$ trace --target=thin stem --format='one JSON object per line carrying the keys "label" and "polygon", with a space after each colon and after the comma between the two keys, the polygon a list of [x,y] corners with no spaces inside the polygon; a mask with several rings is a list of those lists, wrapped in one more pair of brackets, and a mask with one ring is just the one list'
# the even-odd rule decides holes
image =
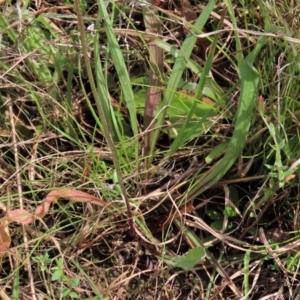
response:
{"label": "thin stem", "polygon": [[78,21],[78,28],[79,26],[81,44],[87,73],[92,92],[97,106],[97,110],[100,118],[103,125],[104,135],[111,151],[114,164],[116,171],[118,182],[121,188],[123,198],[127,209],[127,213],[130,230],[133,237],[135,234],[133,218],[129,200],[127,196],[127,193],[123,182],[121,169],[119,163],[117,151],[111,135],[105,115],[103,105],[99,98],[96,88],[90,62],[88,55],[87,43],[85,29],[79,0],[75,0],[75,10],[77,15]]}

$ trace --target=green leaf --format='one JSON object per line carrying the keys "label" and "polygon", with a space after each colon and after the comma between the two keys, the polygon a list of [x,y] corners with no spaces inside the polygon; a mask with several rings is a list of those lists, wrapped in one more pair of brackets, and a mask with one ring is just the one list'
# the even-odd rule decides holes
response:
{"label": "green leaf", "polygon": [[60,280],[62,276],[62,272],[60,270],[56,270],[52,275],[51,279],[52,281],[56,281]]}
{"label": "green leaf", "polygon": [[68,282],[71,287],[77,287],[79,285],[80,279],[79,277],[76,277],[71,279],[70,278],[69,282]]}
{"label": "green leaf", "polygon": [[[164,99],[163,97],[162,108],[168,108],[172,100],[180,82],[182,78],[182,75],[187,66],[188,61],[191,54],[194,48],[194,46],[197,40],[196,34],[198,34],[203,28],[210,16],[210,14],[216,4],[216,0],[209,0],[204,9],[198,18],[195,23],[192,30],[194,34],[190,33],[186,38],[183,43],[181,49],[178,53],[178,55],[174,64],[172,72],[166,89],[164,93]],[[156,140],[160,132],[160,128],[163,123],[165,119],[165,115],[167,111],[164,109],[156,114],[158,115],[156,127],[158,129],[154,132],[153,139]],[[150,153],[152,153],[156,143],[152,143]]]}
{"label": "green leaf", "polygon": [[234,209],[230,206],[226,206],[224,211],[224,215],[225,215],[229,217],[235,217],[236,215],[236,213]]}
{"label": "green leaf", "polygon": [[[168,122],[170,123],[170,128],[168,132],[170,133],[171,137],[175,138],[180,131],[181,137],[181,143],[197,137],[203,133],[205,129],[207,129],[211,122],[206,118],[212,117],[217,115],[218,109],[210,105],[187,94],[180,92],[176,92],[173,97],[169,105],[166,110],[166,114],[168,118]],[[146,93],[145,89],[140,89],[135,95],[135,101],[139,111],[141,114],[145,105],[145,99]],[[159,104],[157,111],[160,112],[163,108],[163,104]],[[175,150],[178,148],[173,145],[172,146]],[[172,148],[170,151],[172,152]]]}
{"label": "green leaf", "polygon": [[[129,112],[131,127],[134,135],[137,136],[138,134],[138,126],[136,116],[136,110],[133,91],[131,81],[122,51],[114,31],[112,20],[111,20],[107,11],[107,4],[102,1],[98,1],[98,16],[104,21],[102,25],[105,31],[107,38],[107,46],[110,53],[115,66],[122,89],[125,101]],[[136,152],[136,157],[138,157],[138,152]],[[138,151],[138,147],[136,147],[136,151]]]}
{"label": "green leaf", "polygon": [[[209,125],[211,122],[206,118],[212,117],[217,115],[217,109],[212,106],[186,94],[177,92],[172,99],[166,113],[172,126],[176,131],[183,130],[182,140],[186,141],[199,136]],[[190,112],[190,119],[188,123],[187,123],[183,129],[183,124],[187,117]],[[170,133],[172,137],[178,136],[176,133],[175,135],[171,129]],[[162,107],[162,105],[159,105],[158,112]]]}
{"label": "green leaf", "polygon": [[75,292],[71,291],[69,294],[69,298],[70,297],[73,299],[78,299],[79,297]]}
{"label": "green leaf", "polygon": [[205,159],[206,163],[208,164],[210,163],[228,147],[229,141],[224,141],[226,142],[223,142],[219,144],[209,153]]}
{"label": "green leaf", "polygon": [[218,230],[222,230],[224,220],[222,219],[218,220],[217,220],[211,223],[210,226],[212,229]]}
{"label": "green leaf", "polygon": [[71,289],[69,288],[65,288],[62,292],[62,297],[66,297],[70,295],[71,291]]}
{"label": "green leaf", "polygon": [[285,145],[285,141],[283,138],[279,144],[279,149],[283,149]]}
{"label": "green leaf", "polygon": [[245,60],[241,63],[240,70],[241,91],[239,100],[235,125],[235,129],[228,145],[227,150],[223,158],[216,163],[206,175],[200,177],[198,182],[188,195],[189,201],[195,199],[201,192],[219,181],[227,172],[232,166],[240,155],[241,155],[246,143],[247,138],[251,122],[254,106],[256,102],[258,92],[259,76],[258,71],[253,67],[253,62],[266,41],[266,37],[260,37],[255,47]]}
{"label": "green leaf", "polygon": [[220,220],[223,218],[223,217],[220,212],[219,212],[216,210],[211,209],[207,209],[205,213],[208,216],[213,220],[215,221]]}
{"label": "green leaf", "polygon": [[240,199],[239,193],[236,187],[235,186],[231,186],[230,188],[229,186],[229,191],[230,199],[232,202],[233,203],[238,207],[239,207]]}
{"label": "green leaf", "polygon": [[205,257],[205,250],[201,247],[195,247],[197,248],[190,249],[187,253],[186,255],[182,256],[174,257],[170,257],[164,258],[164,262],[174,267],[178,267],[183,269],[183,270],[187,271],[191,269],[201,260]]}
{"label": "green leaf", "polygon": [[271,123],[269,125],[269,129],[270,133],[274,138],[275,136],[275,131],[276,133],[275,127],[273,123]]}

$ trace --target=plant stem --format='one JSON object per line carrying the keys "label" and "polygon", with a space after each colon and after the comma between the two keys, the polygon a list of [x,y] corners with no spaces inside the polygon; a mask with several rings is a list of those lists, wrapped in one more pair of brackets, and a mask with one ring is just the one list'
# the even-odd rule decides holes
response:
{"label": "plant stem", "polygon": [[92,92],[95,99],[99,116],[103,125],[104,135],[111,151],[114,164],[116,171],[118,182],[121,188],[122,196],[126,206],[127,210],[128,221],[130,230],[132,236],[135,236],[134,224],[133,219],[132,213],[129,201],[122,177],[122,173],[119,162],[117,151],[110,132],[105,114],[103,105],[99,98],[99,96],[97,92],[89,58],[88,55],[87,43],[84,24],[79,0],[75,0],[75,10],[77,15],[78,21],[78,25],[80,33],[80,36],[82,51],[84,58],[86,69]]}

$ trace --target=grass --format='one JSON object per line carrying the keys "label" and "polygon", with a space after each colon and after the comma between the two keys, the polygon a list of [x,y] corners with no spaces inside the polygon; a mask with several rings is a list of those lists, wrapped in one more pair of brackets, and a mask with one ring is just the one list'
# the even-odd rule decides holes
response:
{"label": "grass", "polygon": [[259,299],[272,296],[284,299],[298,299],[297,285],[299,264],[299,111],[298,99],[299,49],[299,6],[285,1],[256,1],[252,3],[209,0],[205,7],[198,1],[159,2],[155,4],[138,2],[133,5],[116,2],[88,3],[78,1],[62,5],[46,3],[39,8],[36,2],[26,1],[21,5],[2,2],[0,17],[0,142],[0,204],[3,212],[0,225],[1,249],[0,298],[5,299],[20,299],[27,295],[33,299]]}

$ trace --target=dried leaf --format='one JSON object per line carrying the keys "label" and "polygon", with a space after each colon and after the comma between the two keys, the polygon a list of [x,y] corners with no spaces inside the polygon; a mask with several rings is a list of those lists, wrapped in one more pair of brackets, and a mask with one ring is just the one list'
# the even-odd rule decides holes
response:
{"label": "dried leaf", "polygon": [[30,213],[23,209],[17,209],[8,211],[2,220],[0,224],[0,261],[5,253],[8,252],[11,242],[11,240],[8,229],[8,225],[12,222],[16,222],[20,224],[27,225],[31,223],[35,220],[44,217],[48,213],[50,206],[53,202],[57,202],[58,198],[64,198],[69,200],[73,202],[88,202],[103,207],[108,205],[101,199],[90,195],[84,192],[74,190],[70,189],[63,189],[61,190],[54,190],[49,193],[42,201],[41,205],[37,206],[35,213]]}

